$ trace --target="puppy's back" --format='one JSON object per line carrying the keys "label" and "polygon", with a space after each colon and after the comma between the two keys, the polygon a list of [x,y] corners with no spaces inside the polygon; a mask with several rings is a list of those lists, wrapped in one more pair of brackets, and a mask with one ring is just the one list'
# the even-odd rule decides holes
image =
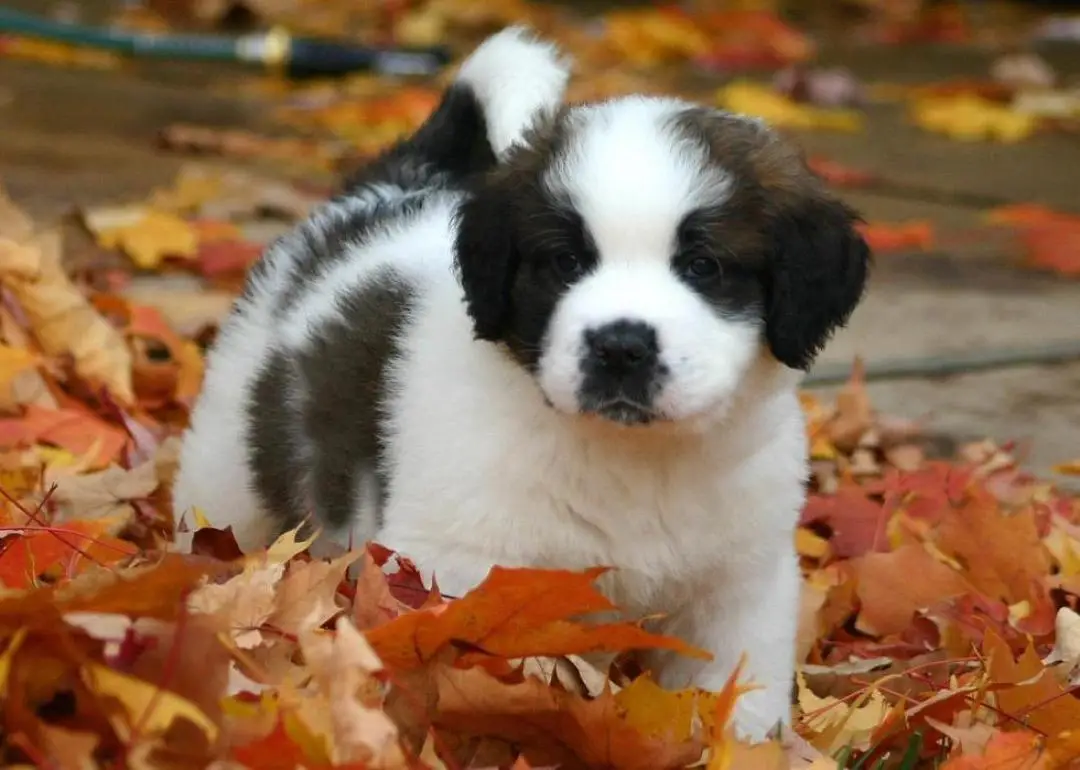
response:
{"label": "puppy's back", "polygon": [[198,506],[216,527],[231,526],[242,548],[257,548],[313,510],[319,525],[353,533],[359,542],[374,533],[385,485],[380,483],[380,424],[386,368],[400,352],[400,340],[415,294],[403,271],[372,252],[396,251],[406,263],[417,250],[448,251],[451,244],[450,221],[455,192],[469,175],[490,170],[536,119],[557,109],[569,76],[569,66],[554,48],[514,26],[488,39],[465,61],[437,109],[417,131],[382,154],[347,183],[345,191],[272,246],[256,266],[208,358],[204,386],[183,442],[173,501],[177,519]]}

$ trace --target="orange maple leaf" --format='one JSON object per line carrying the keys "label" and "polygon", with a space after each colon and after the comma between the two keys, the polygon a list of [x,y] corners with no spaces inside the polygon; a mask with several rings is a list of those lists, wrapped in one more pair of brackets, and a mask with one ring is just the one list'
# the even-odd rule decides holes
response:
{"label": "orange maple leaf", "polygon": [[700,657],[710,656],[677,639],[650,633],[628,622],[589,626],[568,619],[590,613],[615,610],[614,606],[594,588],[593,581],[608,569],[595,568],[582,572],[536,569],[514,569],[495,567],[481,585],[460,599],[438,606],[405,614],[367,632],[367,638],[387,667],[405,670],[421,666],[452,644],[461,643],[494,655],[510,658],[544,655],[583,654],[598,651],[616,652],[629,649],[662,648]]}
{"label": "orange maple leaf", "polygon": [[118,539],[107,534],[116,524],[111,519],[71,521],[54,526],[31,525],[8,537],[0,545],[0,583],[6,587],[23,589],[35,587],[42,576],[48,575],[53,578],[73,576],[96,564],[110,564],[135,554],[137,550],[133,544]]}
{"label": "orange maple leaf", "polygon": [[[507,740],[522,747],[527,758],[533,763],[546,765],[567,762],[569,766],[605,767],[625,770],[664,770],[685,767],[700,758],[703,742],[695,737],[682,740],[672,736],[649,735],[633,727],[627,720],[610,690],[606,689],[595,699],[587,699],[530,677],[519,683],[508,683],[498,680],[481,668],[458,669],[442,666],[435,673],[438,695],[435,718],[436,726],[462,731],[467,734]],[[678,714],[673,714],[673,723],[678,721]]]}
{"label": "orange maple leaf", "polygon": [[101,467],[117,460],[129,438],[121,428],[107,423],[86,410],[70,407],[53,410],[30,404],[22,417],[0,419],[0,447],[9,448],[32,445],[39,442],[58,446],[80,457],[89,456],[91,467]]}

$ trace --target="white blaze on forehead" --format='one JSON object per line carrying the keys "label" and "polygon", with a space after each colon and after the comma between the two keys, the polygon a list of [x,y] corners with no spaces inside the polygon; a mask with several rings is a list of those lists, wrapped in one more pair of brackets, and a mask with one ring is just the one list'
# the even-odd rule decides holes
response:
{"label": "white blaze on forehead", "polygon": [[685,216],[700,206],[723,204],[734,186],[731,176],[709,162],[706,147],[680,134],[673,121],[676,115],[690,106],[677,100],[642,97],[631,97],[583,108],[571,118],[568,154],[550,169],[545,182],[554,195],[565,198],[582,215],[603,261],[669,260],[675,241],[677,227]]}

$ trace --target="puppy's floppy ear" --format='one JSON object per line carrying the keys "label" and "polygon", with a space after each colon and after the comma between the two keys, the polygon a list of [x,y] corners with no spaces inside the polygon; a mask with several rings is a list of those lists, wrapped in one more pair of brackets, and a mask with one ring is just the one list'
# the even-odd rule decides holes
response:
{"label": "puppy's floppy ear", "polygon": [[775,358],[789,367],[800,369],[808,368],[835,328],[844,325],[863,294],[870,262],[870,249],[854,226],[861,220],[854,211],[839,201],[824,195],[816,195],[792,204],[779,212],[773,224],[766,311],[766,339]]}
{"label": "puppy's floppy ear", "polygon": [[465,296],[467,310],[474,323],[474,334],[477,339],[493,341],[501,339],[510,313],[511,291],[520,260],[514,233],[513,212],[509,198],[499,184],[481,183],[459,210],[455,249],[456,268]]}

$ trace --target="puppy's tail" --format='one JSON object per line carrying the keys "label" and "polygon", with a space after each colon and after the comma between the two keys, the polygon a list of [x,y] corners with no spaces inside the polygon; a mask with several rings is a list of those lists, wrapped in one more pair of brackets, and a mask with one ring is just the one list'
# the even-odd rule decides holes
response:
{"label": "puppy's tail", "polygon": [[476,101],[486,124],[488,144],[497,158],[501,158],[536,121],[554,113],[562,100],[570,74],[571,62],[552,44],[539,39],[523,26],[512,26],[488,38],[462,64],[452,88],[466,88]]}
{"label": "puppy's tail", "polygon": [[366,185],[392,184],[404,190],[425,188],[438,176],[458,179],[492,168],[532,125],[555,112],[562,100],[570,74],[571,64],[553,44],[540,40],[524,27],[511,26],[488,38],[464,61],[437,108],[413,135],[395,145],[347,181],[346,188],[353,191]]}

